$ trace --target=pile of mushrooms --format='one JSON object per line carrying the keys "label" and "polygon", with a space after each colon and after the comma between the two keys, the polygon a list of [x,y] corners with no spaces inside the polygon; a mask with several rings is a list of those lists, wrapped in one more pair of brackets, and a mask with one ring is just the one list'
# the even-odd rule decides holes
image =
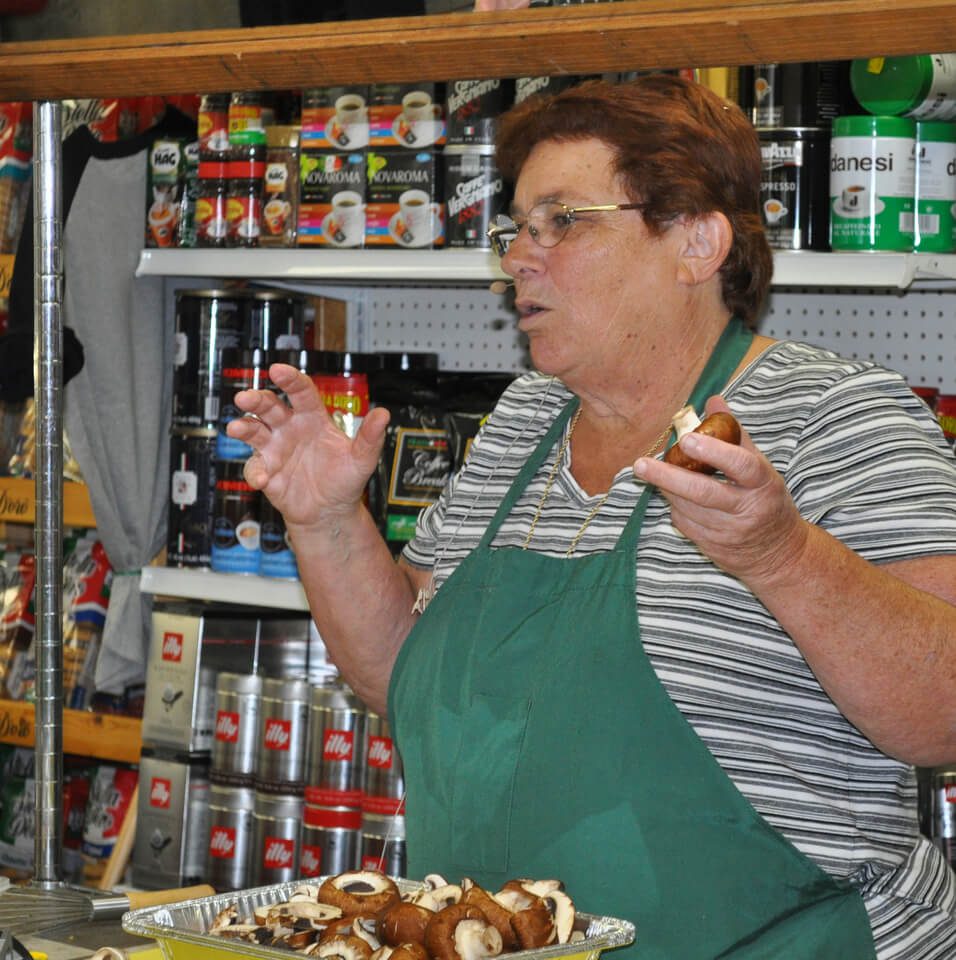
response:
{"label": "pile of mushrooms", "polygon": [[394,881],[377,871],[355,869],[327,878],[319,885],[305,883],[296,888],[287,902],[256,907],[252,917],[242,917],[234,904],[217,914],[208,932],[224,937],[334,960],[480,960],[515,951],[576,942],[585,938],[585,932],[575,926],[575,906],[558,880],[514,879],[492,894],[467,877],[459,884],[450,884],[437,874],[428,876],[421,888],[403,896]]}

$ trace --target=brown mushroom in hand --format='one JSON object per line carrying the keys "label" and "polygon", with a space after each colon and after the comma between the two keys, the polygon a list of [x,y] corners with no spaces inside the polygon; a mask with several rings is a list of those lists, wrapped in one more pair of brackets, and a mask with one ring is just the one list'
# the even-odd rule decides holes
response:
{"label": "brown mushroom in hand", "polygon": [[386,944],[394,947],[409,942],[424,944],[425,928],[435,913],[421,904],[403,901],[390,907],[379,918],[379,937]]}
{"label": "brown mushroom in hand", "polygon": [[447,907],[433,915],[426,929],[425,947],[433,960],[481,960],[486,957],[497,956],[502,950],[502,936],[478,908],[458,903]]}
{"label": "brown mushroom in hand", "polygon": [[701,422],[691,406],[684,406],[673,419],[674,429],[677,435],[677,441],[664,455],[664,462],[696,472],[709,474],[716,473],[716,468],[693,458],[682,450],[680,443],[682,437],[691,432],[704,434],[738,446],[741,440],[741,430],[738,421],[730,413],[718,412],[710,415]]}
{"label": "brown mushroom in hand", "polygon": [[354,870],[344,872],[326,879],[319,888],[319,899],[323,902],[340,908],[345,916],[363,913],[368,914],[380,913],[401,899],[401,895],[394,881],[380,872],[368,870]]}
{"label": "brown mushroom in hand", "polygon": [[509,952],[518,948],[519,943],[511,922],[513,915],[511,911],[485,890],[469,878],[464,878],[461,883],[462,895],[461,904],[476,906],[491,924],[497,929],[502,938],[503,952]]}

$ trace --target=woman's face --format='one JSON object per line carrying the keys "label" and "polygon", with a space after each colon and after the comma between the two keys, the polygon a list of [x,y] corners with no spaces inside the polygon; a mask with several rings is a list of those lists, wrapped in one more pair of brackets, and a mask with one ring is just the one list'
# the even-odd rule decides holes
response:
{"label": "woman's face", "polygon": [[[573,389],[577,381],[596,387],[602,375],[610,377],[637,358],[656,324],[674,321],[671,297],[676,288],[676,245],[680,231],[668,230],[660,238],[649,235],[639,210],[580,213],[557,246],[542,248],[522,229],[501,262],[504,270],[514,278],[520,329],[528,336],[533,365],[542,372],[562,377]],[[566,142],[546,141],[535,146],[522,168],[516,186],[512,213],[520,220],[544,200],[558,200],[570,207],[632,202],[614,171],[612,149],[599,139]]]}

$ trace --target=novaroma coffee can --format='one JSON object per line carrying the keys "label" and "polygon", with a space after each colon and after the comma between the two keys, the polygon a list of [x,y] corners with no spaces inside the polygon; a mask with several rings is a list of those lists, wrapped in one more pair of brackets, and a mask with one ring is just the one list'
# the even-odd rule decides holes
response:
{"label": "novaroma coffee can", "polygon": [[303,809],[303,798],[295,794],[271,794],[256,790],[255,794],[253,826],[252,884],[262,886],[288,882],[298,877],[299,863],[300,832]]}
{"label": "novaroma coffee can", "polygon": [[220,354],[223,349],[242,346],[242,295],[223,290],[176,290],[172,424],[174,428],[216,428],[218,419],[219,394]]}
{"label": "novaroma coffee can", "polygon": [[916,121],[916,136],[915,198],[916,208],[914,251],[921,252],[949,253],[956,250],[956,218],[953,213],[956,208],[956,123],[925,121]]}
{"label": "novaroma coffee can", "polygon": [[305,777],[309,711],[309,685],[307,681],[294,679],[289,680],[268,678],[263,680],[261,692],[256,780],[258,789],[279,792],[301,791]]}
{"label": "novaroma coffee can", "polygon": [[360,863],[362,812],[358,809],[338,806],[328,807],[313,806],[306,804],[304,815],[300,862],[300,871],[303,877],[316,877],[322,875],[333,875],[358,868]]}
{"label": "novaroma coffee can", "polygon": [[830,157],[830,242],[833,250],[850,251],[885,250],[907,252],[913,250],[914,238],[915,174],[915,121],[900,117],[872,116],[847,116],[837,118],[833,124]]}
{"label": "novaroma coffee can", "polygon": [[790,127],[786,128],[766,128],[758,131],[762,159],[761,202],[766,235],[771,248],[790,250],[826,250],[829,246],[828,202],[829,184],[828,158],[829,154],[829,131],[821,128]]}
{"label": "novaroma coffee can", "polygon": [[262,678],[256,675],[219,672],[216,682],[216,719],[211,761],[211,772],[224,781],[239,783],[251,783],[256,770]]}
{"label": "novaroma coffee can", "polygon": [[490,246],[486,231],[494,217],[506,210],[507,200],[504,181],[495,163],[494,146],[448,146],[443,152],[445,209],[446,213],[446,245],[450,247],[465,247],[486,248]]}
{"label": "novaroma coffee can", "polygon": [[213,540],[211,550],[211,568],[217,572],[258,574],[260,561],[260,533],[259,510],[261,495],[245,481],[243,473],[244,461],[219,461],[216,466],[216,478],[213,517]]}
{"label": "novaroma coffee can", "polygon": [[209,567],[211,560],[215,490],[215,463],[216,433],[210,430],[195,429],[174,432],[170,438],[170,501],[167,518],[167,566],[193,568]]}
{"label": "novaroma coffee can", "polygon": [[218,783],[213,776],[210,786],[209,804],[210,812],[210,826],[205,878],[217,891],[245,889],[251,884],[250,868],[253,850],[253,814],[255,803],[255,793],[251,787]]}
{"label": "novaroma coffee can", "polygon": [[498,116],[514,103],[514,80],[495,79],[459,80],[449,82],[446,86],[446,118],[447,130],[446,143],[451,144],[494,144]]}
{"label": "novaroma coffee can", "polygon": [[318,806],[360,808],[365,784],[366,740],[366,709],[354,693],[339,682],[312,686],[310,697],[310,732],[305,795],[307,803]]}

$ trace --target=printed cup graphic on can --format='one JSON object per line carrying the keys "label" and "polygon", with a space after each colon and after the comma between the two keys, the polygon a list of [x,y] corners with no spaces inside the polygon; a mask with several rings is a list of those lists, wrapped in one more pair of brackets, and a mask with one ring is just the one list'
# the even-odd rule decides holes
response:
{"label": "printed cup graphic on can", "polygon": [[776,223],[789,212],[788,208],[777,198],[769,198],[764,202],[763,209],[765,217],[768,223],[772,224]]}
{"label": "printed cup graphic on can", "polygon": [[174,245],[178,218],[176,207],[165,199],[158,199],[150,207],[148,216],[150,232],[158,247],[169,247]]}
{"label": "printed cup graphic on can", "polygon": [[328,233],[339,246],[353,246],[361,243],[365,229],[365,206],[363,198],[358,192],[346,190],[337,192],[332,199],[332,210],[328,219]]}
{"label": "printed cup graphic on can", "polygon": [[854,213],[862,210],[866,210],[868,206],[867,186],[863,184],[853,184],[843,189],[841,196],[841,202],[844,210],[848,213]]}

